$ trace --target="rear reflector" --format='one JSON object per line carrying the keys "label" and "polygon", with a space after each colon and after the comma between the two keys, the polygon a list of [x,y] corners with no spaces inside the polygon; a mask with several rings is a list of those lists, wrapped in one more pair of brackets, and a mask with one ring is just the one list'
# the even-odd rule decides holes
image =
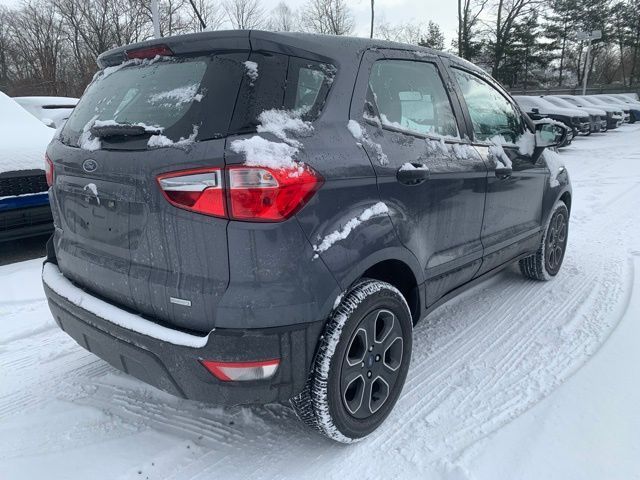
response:
{"label": "rear reflector", "polygon": [[157,45],[155,46],[132,50],[127,50],[125,53],[128,59],[151,59],[157,56],[172,56],[173,54],[172,50],[168,46],[164,45]]}
{"label": "rear reflector", "polygon": [[45,153],[45,175],[47,184],[50,188],[53,184],[54,176],[54,167],[52,162],[50,158]]}
{"label": "rear reflector", "polygon": [[180,208],[211,216],[225,217],[225,204],[221,173],[221,169],[196,169],[192,170],[173,172],[168,174],[160,175],[157,180],[166,199],[173,205]]}
{"label": "rear reflector", "polygon": [[276,372],[280,362],[281,361],[276,359],[254,362],[222,362],[207,360],[201,360],[201,362],[208,371],[221,381],[248,381],[266,379],[273,377]]}

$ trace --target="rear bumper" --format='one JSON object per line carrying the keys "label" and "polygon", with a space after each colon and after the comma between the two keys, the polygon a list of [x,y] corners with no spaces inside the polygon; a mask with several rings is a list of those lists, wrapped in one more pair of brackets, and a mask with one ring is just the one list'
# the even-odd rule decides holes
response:
{"label": "rear bumper", "polygon": [[[287,400],[303,390],[324,321],[284,327],[261,329],[215,329],[205,337],[167,328],[143,319],[89,294],[64,279],[54,263],[45,263],[43,278],[44,290],[56,323],[81,346],[109,363],[116,368],[160,389],[179,397],[225,405],[267,403]],[[199,361],[205,359],[234,362],[266,360],[279,357],[281,363],[272,379],[246,382],[223,382],[211,375]],[[122,326],[128,316],[135,317],[129,329]],[[54,281],[58,273],[62,280]]]}

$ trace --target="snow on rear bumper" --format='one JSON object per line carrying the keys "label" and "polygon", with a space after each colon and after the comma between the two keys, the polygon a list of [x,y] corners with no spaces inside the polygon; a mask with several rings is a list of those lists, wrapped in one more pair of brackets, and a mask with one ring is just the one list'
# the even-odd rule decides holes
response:
{"label": "snow on rear bumper", "polygon": [[[43,284],[52,314],[57,324],[81,346],[109,363],[116,368],[162,390],[180,397],[226,405],[265,403],[287,400],[301,391],[306,381],[323,322],[268,329],[218,329],[203,337],[167,328],[123,310],[83,291],[63,276],[55,264],[48,262],[43,266]],[[222,382],[209,373],[200,363],[202,359],[235,362],[263,360],[269,358],[280,358],[280,366],[272,379],[246,382]]]}
{"label": "snow on rear bumper", "polygon": [[77,287],[62,274],[57,265],[48,262],[44,264],[42,276],[44,284],[59,295],[63,297],[73,304],[116,325],[149,337],[176,345],[195,348],[201,348],[206,345],[210,334],[206,336],[198,336],[165,327],[119,308],[92,295]]}

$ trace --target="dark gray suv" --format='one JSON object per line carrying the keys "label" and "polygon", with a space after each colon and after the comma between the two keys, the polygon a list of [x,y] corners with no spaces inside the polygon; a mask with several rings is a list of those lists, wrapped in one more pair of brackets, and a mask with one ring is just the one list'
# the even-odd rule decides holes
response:
{"label": "dark gray suv", "polygon": [[121,370],[176,396],[221,404],[243,404],[291,401],[302,420],[337,441],[350,442],[365,437],[385,420],[400,395],[410,363],[413,325],[421,318],[464,289],[518,261],[525,277],[548,281],[559,272],[566,247],[571,197],[568,175],[552,148],[564,133],[551,123],[532,123],[496,82],[480,69],[453,56],[413,46],[354,38],[251,31],[226,31],[175,37],[110,50],[99,57],[100,71],[46,154],[52,165],[51,203],[55,226],[43,272],[44,287],[55,321],[79,344]]}

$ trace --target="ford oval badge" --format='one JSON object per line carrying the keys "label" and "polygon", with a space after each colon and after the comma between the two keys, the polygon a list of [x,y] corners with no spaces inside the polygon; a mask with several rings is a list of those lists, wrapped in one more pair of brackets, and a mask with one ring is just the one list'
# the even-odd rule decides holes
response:
{"label": "ford oval badge", "polygon": [[97,169],[98,165],[96,161],[93,159],[88,159],[83,162],[82,167],[85,172],[89,173],[93,172]]}

